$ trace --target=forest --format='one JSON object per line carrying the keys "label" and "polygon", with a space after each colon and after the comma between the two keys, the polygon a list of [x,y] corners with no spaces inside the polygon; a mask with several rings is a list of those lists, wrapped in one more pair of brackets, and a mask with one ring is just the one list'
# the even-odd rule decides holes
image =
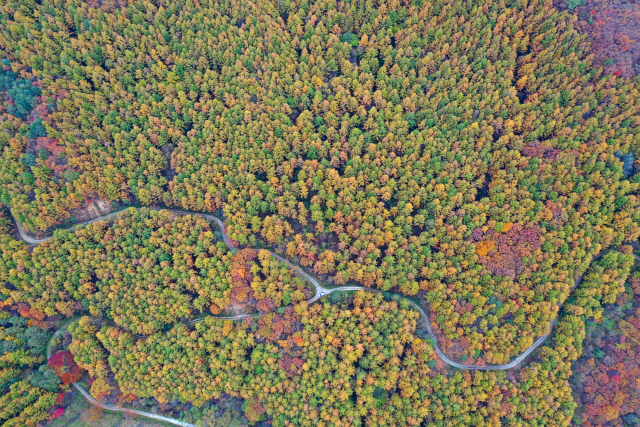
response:
{"label": "forest", "polygon": [[[0,202],[5,205],[0,241],[1,367],[1,421],[7,425],[39,425],[64,409],[55,393],[67,393],[78,378],[89,378],[91,395],[108,402],[119,396],[152,400],[169,413],[176,405],[198,409],[221,399],[242,399],[244,422],[277,425],[436,425],[633,425],[638,385],[634,366],[612,367],[636,357],[637,264],[640,222],[640,80],[605,66],[578,17],[546,0],[224,0],[5,0],[0,8]],[[49,335],[74,318],[57,353],[47,363],[45,349]],[[301,269],[327,288],[350,285],[364,290],[320,297]],[[97,202],[121,213],[77,228],[68,228],[93,215]],[[552,335],[521,364],[507,371],[492,369],[515,360],[548,334]],[[444,362],[437,349],[456,362],[489,370],[456,369]],[[224,221],[224,229],[197,213],[212,214]],[[17,237],[44,239],[35,246]],[[409,302],[428,313],[425,319]]]}
{"label": "forest", "polygon": [[71,317],[86,310],[93,316],[111,318],[116,324],[134,333],[148,335],[195,313],[220,314],[221,310],[230,306],[255,313],[268,312],[312,297],[312,290],[292,274],[292,270],[273,259],[266,250],[244,249],[233,254],[223,243],[215,240],[213,231],[207,222],[195,216],[172,218],[167,211],[157,211],[129,209],[122,214],[109,227],[106,221],[96,222],[76,232],[58,231],[55,238],[34,248],[32,253],[17,261],[14,275],[9,280],[16,289],[8,292],[15,300],[28,304],[32,312],[37,312],[44,316],[60,315]]}
{"label": "forest", "polygon": [[8,55],[3,64],[7,99],[1,184],[3,200],[28,232],[47,231],[95,198],[146,205],[162,204],[197,211],[222,211],[227,219],[230,237],[242,245],[277,244],[331,284],[353,283],[415,296],[428,303],[450,352],[496,364],[510,360],[545,332],[556,313],[555,304],[566,300],[575,272],[584,270],[595,253],[638,237],[638,175],[633,160],[638,157],[636,83],[593,68],[587,38],[572,27],[575,18],[541,2],[361,3],[263,3],[236,5],[221,3],[140,2],[119,8],[54,1],[15,4],[4,11],[0,44]]}
{"label": "forest", "polygon": [[[80,372],[72,357],[65,361],[57,354],[49,360],[45,357],[45,349],[50,337],[48,331],[54,322],[44,322],[45,318],[37,313],[32,313],[29,306],[22,303],[14,304],[5,287],[0,289],[0,423],[7,427],[34,426],[56,417],[56,410],[63,409],[59,405],[65,386],[79,379]],[[24,249],[24,245],[14,239],[11,234],[12,224],[5,214],[0,219],[0,250],[2,255],[0,261],[0,280],[4,283],[8,283],[10,271],[16,267],[16,261],[29,255]]]}
{"label": "forest", "polygon": [[586,343],[582,357],[574,363],[573,383],[574,395],[579,406],[576,411],[577,419],[582,421],[585,427],[606,425],[621,426],[638,424],[640,417],[637,412],[640,401],[640,366],[637,361],[640,350],[640,275],[636,268],[636,273],[629,278],[624,292],[619,295],[615,302],[606,306],[600,324],[590,320],[586,326]]}

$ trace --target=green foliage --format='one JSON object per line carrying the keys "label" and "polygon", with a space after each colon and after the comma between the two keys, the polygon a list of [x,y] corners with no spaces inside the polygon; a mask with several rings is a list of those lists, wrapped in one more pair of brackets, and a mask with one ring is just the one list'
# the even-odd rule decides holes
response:
{"label": "green foliage", "polygon": [[13,427],[34,426],[40,422],[49,419],[48,411],[55,402],[56,398],[56,393],[49,392],[37,387],[33,387],[26,381],[20,381],[10,386],[9,391],[0,397],[0,421],[4,427]]}
{"label": "green foliage", "polygon": [[599,348],[596,348],[593,350],[593,354],[596,359],[600,359],[604,357],[606,354],[603,350]]}
{"label": "green foliage", "polygon": [[[5,319],[0,319],[0,352],[1,360],[10,360],[23,366],[32,366],[36,363],[44,361],[42,355],[44,351],[48,335],[42,328],[26,326],[29,320],[23,317],[12,316]],[[20,359],[11,355],[20,355]]]}
{"label": "green foliage", "polygon": [[27,137],[30,138],[34,139],[39,137],[43,137],[47,135],[46,131],[42,123],[42,120],[38,118],[31,123],[29,132],[27,133]]}
{"label": "green foliage", "polygon": [[36,98],[40,96],[42,92],[40,88],[34,85],[28,80],[20,78],[13,72],[0,69],[0,91],[6,93],[12,103],[5,103],[8,113],[16,116],[24,120],[30,112],[35,108],[36,102]]}
{"label": "green foliage", "polygon": [[58,387],[60,383],[60,379],[54,370],[50,369],[47,365],[41,365],[38,370],[33,372],[28,378],[29,383],[33,386],[37,387],[53,392],[57,391]]}

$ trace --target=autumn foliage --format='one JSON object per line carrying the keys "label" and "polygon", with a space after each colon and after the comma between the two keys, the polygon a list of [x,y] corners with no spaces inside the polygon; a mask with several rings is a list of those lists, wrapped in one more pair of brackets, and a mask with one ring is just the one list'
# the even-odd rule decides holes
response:
{"label": "autumn foliage", "polygon": [[[640,330],[640,293],[632,289],[617,298],[616,303],[605,307],[602,321],[598,324],[590,323],[587,329],[588,333],[585,343],[586,350],[582,357],[575,363],[575,382],[574,393],[579,405],[577,413],[585,427],[608,425],[621,426],[626,424],[623,420],[633,420],[640,409]],[[637,272],[635,277],[631,277],[629,283],[635,283],[640,276]]]}
{"label": "autumn foliage", "polygon": [[[46,365],[45,350],[47,342],[51,335],[45,328],[44,316],[22,303],[16,303],[9,294],[9,280],[15,267],[20,266],[27,252],[22,242],[16,242],[11,235],[12,230],[4,209],[0,209],[0,276],[2,285],[0,285],[0,424],[9,427],[33,426],[48,419],[51,408],[57,403],[59,379]],[[37,318],[26,317],[37,313]]]}
{"label": "autumn foliage", "polygon": [[[7,222],[0,223],[0,306],[19,332],[4,332],[1,361],[0,421],[13,425],[36,425],[55,393],[34,384],[51,385],[40,353],[20,348],[26,315],[34,328],[75,315],[88,315],[71,328],[73,360],[93,377],[91,393],[102,398],[118,387],[126,395],[200,405],[226,394],[245,399],[245,414],[253,421],[269,420],[273,425],[507,425],[564,426],[571,422],[576,406],[570,392],[573,363],[591,351],[585,341],[588,322],[604,320],[605,305],[617,302],[633,272],[632,244],[640,237],[640,80],[622,78],[627,71],[597,68],[588,36],[578,31],[576,16],[555,9],[551,0],[188,0],[87,1],[77,0],[4,0],[0,14],[0,199],[29,233],[54,236],[31,250],[6,232]],[[317,275],[326,286],[351,284],[413,298],[426,309],[441,349],[464,364],[506,364],[551,330],[553,335],[518,370],[507,372],[447,372],[409,304],[371,293],[337,294],[308,306],[312,291],[294,269],[270,256],[267,247]],[[627,415],[634,366],[623,365],[637,328],[632,317],[616,325],[621,337],[604,368],[595,362],[585,409],[596,423]],[[139,206],[73,231],[65,230],[94,199],[115,207]],[[233,251],[221,241],[219,231],[202,217],[152,209],[158,205],[223,216]],[[65,382],[77,377],[67,354],[54,361]],[[210,317],[230,312],[255,315],[239,323]],[[626,33],[612,36],[622,52],[635,51]],[[607,26],[599,8],[594,15],[596,30]],[[197,315],[205,319],[194,327],[184,324]],[[21,372],[39,369],[29,381]]]}
{"label": "autumn foliage", "polygon": [[[510,359],[547,331],[555,315],[548,303],[566,299],[575,278],[597,252],[638,238],[638,82],[595,68],[587,37],[576,30],[576,16],[554,10],[551,0],[371,1],[356,6],[349,1],[216,2],[143,1],[106,7],[68,0],[47,0],[23,9],[20,0],[10,0],[0,20],[0,44],[4,49],[2,88],[15,105],[3,112],[0,195],[30,232],[50,229],[96,198],[111,202],[174,206],[194,211],[223,212],[233,245],[258,247],[258,241],[276,247],[333,284],[351,283],[416,296],[429,305],[446,340],[467,339],[466,354],[496,364]],[[109,300],[130,301],[154,290],[132,285],[136,295],[99,288],[103,300],[91,302],[94,313],[110,314],[136,332],[150,332],[189,314],[189,308],[223,310],[228,302],[227,289],[204,293],[181,280],[172,288],[162,272],[162,297],[134,310]],[[49,311],[76,312],[90,291],[86,286],[65,300],[45,302]],[[241,285],[233,296],[240,303],[251,296]],[[454,309],[462,299],[474,307],[463,314]],[[487,234],[486,240],[471,238],[477,229]],[[78,279],[70,280],[75,290],[87,285]],[[175,294],[185,288],[190,297]]]}
{"label": "autumn foliage", "polygon": [[266,311],[308,299],[313,291],[288,268],[271,257],[268,252],[245,249],[234,254],[220,241],[215,238],[214,231],[209,223],[197,216],[178,216],[165,211],[158,211],[129,209],[116,216],[113,222],[99,221],[75,232],[61,231],[55,238],[40,245],[23,258],[24,266],[11,277],[17,289],[11,292],[15,300],[27,303],[35,310],[50,315],[61,314],[67,317],[87,309],[92,315],[110,317],[114,322],[138,334],[149,334],[181,319],[193,316],[195,310],[217,314],[223,309],[233,306],[237,309]]}
{"label": "autumn foliage", "polygon": [[51,356],[48,362],[49,367],[54,370],[64,384],[69,384],[78,381],[82,376],[82,371],[74,361],[71,352],[67,351],[61,351]]}

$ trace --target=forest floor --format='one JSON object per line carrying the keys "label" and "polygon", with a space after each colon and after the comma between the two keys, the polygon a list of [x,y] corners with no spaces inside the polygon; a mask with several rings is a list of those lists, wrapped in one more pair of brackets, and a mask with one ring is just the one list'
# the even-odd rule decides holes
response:
{"label": "forest floor", "polygon": [[96,199],[81,209],[75,212],[74,218],[79,222],[90,220],[97,217],[104,215],[112,211],[113,209],[110,203],[104,200]]}

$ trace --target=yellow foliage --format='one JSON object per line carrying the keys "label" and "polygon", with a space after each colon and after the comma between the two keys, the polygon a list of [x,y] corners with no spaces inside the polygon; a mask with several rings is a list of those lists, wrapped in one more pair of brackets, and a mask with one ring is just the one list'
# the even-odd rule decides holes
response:
{"label": "yellow foliage", "polygon": [[476,245],[476,254],[480,256],[485,256],[491,251],[495,250],[495,243],[491,240],[488,240],[480,242]]}

